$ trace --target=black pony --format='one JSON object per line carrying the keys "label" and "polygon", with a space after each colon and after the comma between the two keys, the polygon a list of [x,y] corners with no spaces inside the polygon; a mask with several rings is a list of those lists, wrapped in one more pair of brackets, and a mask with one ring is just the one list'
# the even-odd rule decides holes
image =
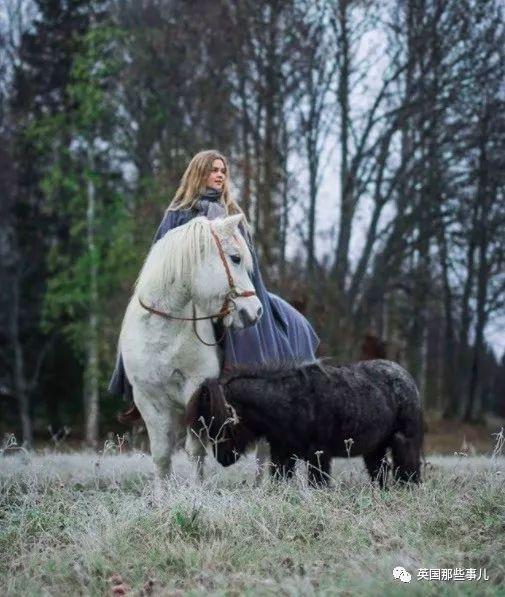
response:
{"label": "black pony", "polygon": [[419,393],[411,376],[399,364],[384,360],[372,360],[339,367],[324,366],[320,362],[294,367],[285,366],[267,369],[238,369],[217,380],[207,380],[192,397],[187,408],[187,421],[191,431],[212,444],[215,457],[224,466],[231,465],[261,437],[270,443],[273,474],[284,477],[292,476],[295,457],[309,462],[309,482],[315,485],[328,484],[331,457],[362,455],[371,478],[385,485],[387,477],[386,452],[391,448],[395,478],[403,482],[420,482],[420,456],[423,438],[423,424]]}

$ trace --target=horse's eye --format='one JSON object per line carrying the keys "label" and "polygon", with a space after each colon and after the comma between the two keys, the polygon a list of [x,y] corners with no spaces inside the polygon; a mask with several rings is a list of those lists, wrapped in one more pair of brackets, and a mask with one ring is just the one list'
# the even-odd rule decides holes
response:
{"label": "horse's eye", "polygon": [[241,260],[241,259],[240,255],[231,255],[230,258],[232,262],[236,264],[240,264]]}

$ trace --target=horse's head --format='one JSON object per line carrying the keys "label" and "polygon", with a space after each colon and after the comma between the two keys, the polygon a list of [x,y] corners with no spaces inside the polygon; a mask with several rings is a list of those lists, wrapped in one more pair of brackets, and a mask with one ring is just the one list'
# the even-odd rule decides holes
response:
{"label": "horse's head", "polygon": [[238,227],[242,218],[241,214],[211,221],[210,233],[212,237],[210,248],[206,253],[200,265],[196,270],[193,281],[193,299],[200,307],[202,311],[209,313],[218,313],[223,309],[228,313],[223,319],[224,326],[241,329],[255,324],[261,316],[262,312],[261,302],[256,295],[250,275],[253,268],[253,262],[251,253]]}
{"label": "horse's head", "polygon": [[[173,306],[183,307],[190,299],[199,309],[199,317],[223,318],[224,326],[240,329],[255,324],[261,316],[262,308],[250,277],[253,267],[252,255],[238,227],[243,215],[237,215],[211,221],[204,217],[194,218],[184,225],[171,230],[154,245],[147,257],[136,284],[136,294],[149,306],[163,306],[164,297],[169,295]],[[175,319],[180,314],[171,312]]]}
{"label": "horse's head", "polygon": [[194,394],[187,405],[186,414],[186,422],[191,435],[206,445],[210,443],[215,457],[221,465],[228,466],[236,462],[255,438],[252,432],[242,423],[235,407],[226,400],[223,387],[218,380],[207,380]]}

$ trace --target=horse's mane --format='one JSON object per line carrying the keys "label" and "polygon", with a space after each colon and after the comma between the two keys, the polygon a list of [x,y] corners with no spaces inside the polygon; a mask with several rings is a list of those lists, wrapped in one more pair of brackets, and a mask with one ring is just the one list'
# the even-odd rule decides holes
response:
{"label": "horse's mane", "polygon": [[197,217],[185,224],[169,231],[153,245],[146,258],[135,284],[135,289],[137,293],[153,286],[164,288],[176,279],[187,279],[191,271],[207,258],[211,250],[212,244],[210,221],[204,217]]}
{"label": "horse's mane", "polygon": [[[146,259],[135,284],[135,291],[140,294],[144,289],[165,288],[176,280],[182,280],[190,282],[192,273],[209,255],[213,249],[214,241],[211,232],[211,222],[204,216],[194,218],[184,225],[180,226],[169,231],[153,245]],[[248,271],[252,270],[252,258],[246,242],[241,234],[237,233],[234,237],[238,244],[238,248],[245,261]]]}

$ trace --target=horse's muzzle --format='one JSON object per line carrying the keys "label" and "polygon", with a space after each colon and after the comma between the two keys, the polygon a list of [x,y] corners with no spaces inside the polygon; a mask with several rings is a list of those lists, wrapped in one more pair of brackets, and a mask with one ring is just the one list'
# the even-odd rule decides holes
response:
{"label": "horse's muzzle", "polygon": [[238,313],[241,322],[244,328],[249,327],[255,324],[260,318],[262,314],[263,310],[262,306],[259,304],[255,317],[252,316],[245,308],[241,308]]}

